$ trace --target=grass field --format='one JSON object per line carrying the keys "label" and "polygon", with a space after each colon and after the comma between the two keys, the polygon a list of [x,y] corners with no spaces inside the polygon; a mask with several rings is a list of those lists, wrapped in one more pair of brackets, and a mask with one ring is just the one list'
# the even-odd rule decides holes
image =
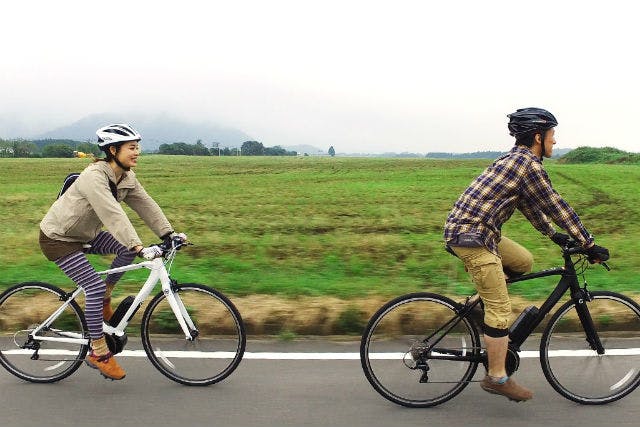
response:
{"label": "grass field", "polygon": [[[186,232],[195,245],[180,253],[171,273],[180,281],[208,283],[231,295],[270,294],[285,296],[332,296],[349,299],[373,295],[394,296],[411,291],[426,290],[456,294],[467,294],[472,288],[460,262],[444,252],[441,236],[443,222],[454,200],[490,160],[454,161],[411,159],[223,157],[190,157],[146,155],[141,158],[137,170],[139,179],[164,210],[176,230]],[[638,284],[640,220],[640,166],[606,165],[562,165],[544,162],[556,189],[575,208],[599,243],[611,249],[611,273],[594,266],[586,274],[592,289],[604,288],[631,293],[640,293]],[[0,289],[19,281],[40,280],[69,288],[71,284],[54,264],[43,258],[37,242],[38,224],[56,195],[65,174],[85,168],[87,159],[0,159],[2,246],[0,250]],[[502,231],[533,251],[537,268],[549,268],[559,263],[559,249],[535,230],[518,212]],[[513,286],[511,292],[529,299],[539,299],[558,279],[550,278]],[[145,275],[144,271],[126,274],[117,292],[137,288]],[[146,244],[157,240],[133,212],[126,209]],[[96,264],[107,267],[108,258],[97,258]]]}

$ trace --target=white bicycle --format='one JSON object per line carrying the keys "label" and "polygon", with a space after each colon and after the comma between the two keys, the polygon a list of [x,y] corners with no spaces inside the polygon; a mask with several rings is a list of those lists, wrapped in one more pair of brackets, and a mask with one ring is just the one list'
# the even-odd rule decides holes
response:
{"label": "white bicycle", "polygon": [[[110,351],[115,354],[122,353],[127,343],[126,328],[133,316],[149,296],[157,283],[161,281],[162,289],[147,305],[141,323],[141,341],[147,356],[155,367],[164,375],[172,380],[185,385],[209,385],[225,379],[237,368],[242,359],[246,344],[245,329],[239,312],[230,300],[219,291],[201,284],[179,284],[168,275],[178,250],[186,244],[179,239],[158,245],[164,250],[161,258],[99,272],[100,275],[146,268],[151,271],[148,278],[136,296],[129,296],[120,303],[109,322],[104,324],[105,335]],[[79,287],[69,293],[51,284],[35,282],[17,284],[0,294],[0,363],[12,374],[26,381],[38,383],[49,383],[58,381],[69,376],[82,365],[89,347],[89,336],[84,314],[76,300],[84,291]]]}

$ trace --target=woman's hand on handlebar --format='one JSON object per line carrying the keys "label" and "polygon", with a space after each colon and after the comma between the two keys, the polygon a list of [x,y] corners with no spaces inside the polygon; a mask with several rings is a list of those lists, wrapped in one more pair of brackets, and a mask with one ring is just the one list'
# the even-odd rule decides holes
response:
{"label": "woman's hand on handlebar", "polygon": [[185,243],[188,241],[187,235],[184,233],[179,233],[173,232],[167,237],[172,240],[179,240]]}
{"label": "woman's hand on handlebar", "polygon": [[167,251],[173,249],[179,249],[185,245],[191,245],[188,241],[187,235],[184,233],[179,233],[173,232],[163,238],[163,242],[159,245],[163,250]]}
{"label": "woman's hand on handlebar", "polygon": [[138,256],[139,256],[147,260],[152,260],[154,259],[162,256],[164,252],[162,248],[160,246],[156,245],[151,245],[153,246],[146,247],[142,249],[138,252]]}

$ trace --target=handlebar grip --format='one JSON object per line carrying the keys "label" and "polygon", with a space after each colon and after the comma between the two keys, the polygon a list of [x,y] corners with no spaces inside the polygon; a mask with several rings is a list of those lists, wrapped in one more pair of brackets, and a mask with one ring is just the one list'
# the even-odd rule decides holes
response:
{"label": "handlebar grip", "polygon": [[570,255],[575,255],[579,254],[586,255],[587,253],[587,249],[584,248],[579,246],[573,246],[575,247],[570,247],[566,249],[565,250],[566,253]]}
{"label": "handlebar grip", "polygon": [[191,244],[182,240],[182,239],[178,237],[172,238],[174,239],[168,238],[166,239],[162,242],[157,245],[162,248],[165,252],[170,250],[174,248],[178,250],[183,246]]}

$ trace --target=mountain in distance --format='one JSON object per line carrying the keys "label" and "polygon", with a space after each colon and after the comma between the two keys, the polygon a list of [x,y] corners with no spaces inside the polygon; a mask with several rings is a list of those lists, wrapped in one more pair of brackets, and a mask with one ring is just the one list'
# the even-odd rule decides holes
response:
{"label": "mountain in distance", "polygon": [[70,140],[97,142],[95,132],[100,127],[112,123],[130,123],[142,136],[142,145],[144,150],[153,151],[157,150],[161,144],[181,142],[195,144],[199,139],[206,147],[211,147],[214,142],[219,143],[221,147],[240,147],[243,142],[254,139],[252,137],[240,130],[228,127],[222,127],[210,122],[191,122],[166,114],[148,115],[134,114],[99,113],[85,117],[71,124],[37,135],[32,139],[72,139]]}
{"label": "mountain in distance", "polygon": [[563,156],[574,150],[574,148],[560,148],[558,149],[554,149],[553,152],[552,157],[554,158]]}

